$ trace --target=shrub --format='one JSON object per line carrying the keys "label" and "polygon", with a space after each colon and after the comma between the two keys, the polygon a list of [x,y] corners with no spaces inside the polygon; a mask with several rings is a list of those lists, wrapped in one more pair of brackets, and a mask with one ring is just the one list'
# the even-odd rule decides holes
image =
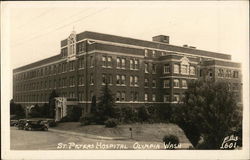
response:
{"label": "shrub", "polygon": [[166,135],[163,137],[163,141],[165,145],[166,149],[176,149],[178,147],[179,143],[179,138],[177,136],[173,135]]}
{"label": "shrub", "polygon": [[67,116],[69,121],[72,122],[78,122],[81,116],[82,111],[81,107],[77,106],[71,106],[67,108]]}
{"label": "shrub", "polygon": [[94,122],[93,121],[94,116],[91,114],[90,114],[80,117],[80,122],[81,126],[88,125],[89,125]]}
{"label": "shrub", "polygon": [[66,117],[61,118],[60,122],[70,122],[70,118],[68,116],[64,116]]}
{"label": "shrub", "polygon": [[150,117],[150,115],[148,109],[144,106],[140,106],[142,107],[138,108],[138,118],[143,122],[148,121]]}
{"label": "shrub", "polygon": [[48,127],[54,127],[58,124],[54,121],[49,121],[48,125],[50,126]]}
{"label": "shrub", "polygon": [[120,113],[121,111],[120,116],[120,118],[123,123],[127,124],[135,122],[138,120],[137,112],[129,106],[123,106],[122,108],[121,106]]}
{"label": "shrub", "polygon": [[113,128],[117,126],[118,124],[118,120],[113,118],[111,118],[106,121],[105,122],[105,127],[109,128]]}

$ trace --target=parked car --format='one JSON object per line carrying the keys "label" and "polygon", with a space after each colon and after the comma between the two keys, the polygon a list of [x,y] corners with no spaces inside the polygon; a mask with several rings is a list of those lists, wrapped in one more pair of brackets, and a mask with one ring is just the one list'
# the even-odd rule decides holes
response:
{"label": "parked car", "polygon": [[46,119],[41,122],[45,124],[46,124],[50,127],[55,127],[57,124],[54,119]]}
{"label": "parked car", "polygon": [[27,119],[19,119],[17,125],[15,126],[17,126],[19,130],[23,130],[26,123]]}
{"label": "parked car", "polygon": [[18,120],[10,120],[10,126],[16,126],[18,124]]}
{"label": "parked car", "polygon": [[24,130],[31,131],[35,130],[39,130],[48,131],[48,126],[46,124],[42,123],[42,120],[27,120],[27,121],[24,127]]}

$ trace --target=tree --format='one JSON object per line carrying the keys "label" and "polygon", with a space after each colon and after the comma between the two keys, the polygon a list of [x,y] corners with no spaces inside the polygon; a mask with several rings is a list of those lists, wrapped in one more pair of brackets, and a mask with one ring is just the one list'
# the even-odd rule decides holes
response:
{"label": "tree", "polygon": [[142,106],[138,108],[138,117],[142,123],[143,122],[148,121],[150,117],[150,114],[148,110],[145,106]]}
{"label": "tree", "polygon": [[16,108],[16,104],[15,104],[13,99],[11,99],[10,104],[10,113],[11,115],[15,114]]}
{"label": "tree", "polygon": [[10,101],[10,114],[14,115],[12,114],[14,114],[16,118],[24,118],[25,116],[25,111],[21,104],[16,104],[13,99]]}
{"label": "tree", "polygon": [[110,89],[109,89],[107,84],[102,88],[101,92],[101,96],[99,97],[99,101],[97,109],[97,115],[99,118],[99,122],[104,123],[107,119],[111,118],[115,118],[115,101],[112,93]]}
{"label": "tree", "polygon": [[67,115],[66,117],[68,118],[66,118],[68,122],[75,122],[79,121],[80,118],[82,113],[81,114],[81,110],[82,110],[80,106],[68,106],[67,109]]}
{"label": "tree", "polygon": [[54,118],[55,116],[55,98],[59,96],[55,90],[54,90],[50,93],[49,98],[49,116],[50,118]]}
{"label": "tree", "polygon": [[35,106],[30,109],[30,113],[29,114],[32,118],[41,117],[40,107],[36,104]]}
{"label": "tree", "polygon": [[198,81],[194,81],[196,82],[189,83],[189,89],[186,91],[183,105],[180,105],[179,109],[175,110],[175,119],[187,135],[188,138],[192,137],[190,140],[194,146],[199,147],[197,144],[201,135],[204,140],[202,145],[202,149],[219,149],[225,137],[231,135],[234,129],[241,125],[241,115],[238,109],[237,102],[234,97],[234,93],[230,89],[228,82],[213,82],[207,81],[206,83]]}
{"label": "tree", "polygon": [[91,113],[96,113],[97,109],[96,102],[96,98],[95,94],[92,98],[91,103]]}
{"label": "tree", "polygon": [[42,107],[40,107],[40,113],[42,117],[49,117],[49,113],[50,115],[49,110],[49,104],[48,103],[44,103]]}

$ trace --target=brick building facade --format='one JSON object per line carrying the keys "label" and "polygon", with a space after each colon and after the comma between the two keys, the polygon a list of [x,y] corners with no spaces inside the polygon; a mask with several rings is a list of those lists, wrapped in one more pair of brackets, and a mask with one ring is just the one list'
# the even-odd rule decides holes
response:
{"label": "brick building facade", "polygon": [[43,104],[48,102],[49,95],[54,89],[62,97],[76,98],[79,105],[83,107],[85,113],[90,112],[91,97],[95,96],[99,98],[101,88],[107,83],[115,96],[117,104],[135,107],[145,104],[176,103],[180,101],[187,87],[188,80],[204,79],[208,78],[215,81],[221,80],[230,82],[231,86],[240,104],[241,100],[242,85],[241,78],[241,64],[232,62],[230,55],[206,51],[185,45],[183,46],[177,46],[169,44],[169,37],[162,35],[153,37],[153,41],[147,41],[86,31],[78,34],[72,32],[68,38],[61,41],[61,53],[55,56],[17,68],[13,70],[13,98],[15,102],[25,105],[38,104]]}

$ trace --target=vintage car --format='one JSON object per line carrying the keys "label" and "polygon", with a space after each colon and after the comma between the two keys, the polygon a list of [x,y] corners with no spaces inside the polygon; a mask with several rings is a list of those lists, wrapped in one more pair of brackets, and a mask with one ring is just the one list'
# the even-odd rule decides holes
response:
{"label": "vintage car", "polygon": [[14,126],[18,125],[18,120],[10,120],[10,126]]}
{"label": "vintage car", "polygon": [[17,125],[16,126],[19,130],[23,130],[26,123],[27,119],[19,119]]}
{"label": "vintage car", "polygon": [[24,130],[30,131],[37,130],[44,131],[48,131],[48,128],[47,124],[42,123],[42,120],[27,120],[27,121],[24,127]]}
{"label": "vintage car", "polygon": [[42,123],[46,124],[50,127],[55,127],[57,124],[54,119],[44,119],[46,120],[42,120]]}

